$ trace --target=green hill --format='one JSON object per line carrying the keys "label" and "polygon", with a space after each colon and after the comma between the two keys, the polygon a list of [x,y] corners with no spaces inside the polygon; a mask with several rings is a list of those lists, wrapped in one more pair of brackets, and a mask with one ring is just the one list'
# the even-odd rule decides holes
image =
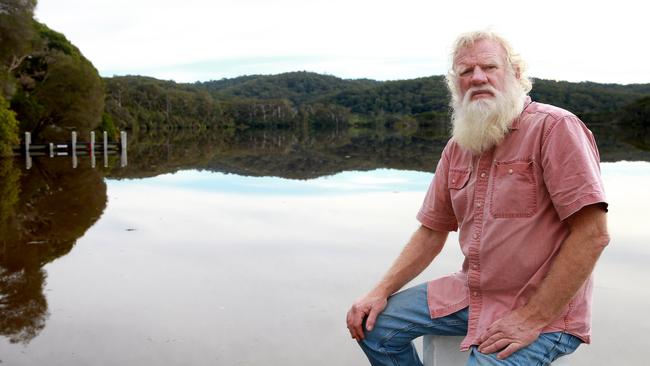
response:
{"label": "green hill", "polygon": [[[415,123],[428,125],[444,123],[448,120],[449,98],[443,75],[408,80],[378,81],[363,79],[346,79],[303,71],[271,75],[254,75],[188,84],[157,80],[149,77],[133,76],[107,78],[107,109],[120,128],[174,128],[197,127],[205,128],[246,126],[250,127],[311,125],[316,126],[332,125],[380,124],[393,125],[397,123],[410,124]],[[650,84],[617,85],[587,82],[579,83],[535,79],[531,93],[534,100],[566,108],[584,119],[587,124],[616,120],[623,108],[650,94]]]}

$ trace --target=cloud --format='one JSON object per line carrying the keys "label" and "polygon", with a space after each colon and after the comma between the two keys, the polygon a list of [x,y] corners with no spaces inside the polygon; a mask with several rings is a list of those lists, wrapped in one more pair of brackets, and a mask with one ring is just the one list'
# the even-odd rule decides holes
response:
{"label": "cloud", "polygon": [[265,74],[299,70],[308,70],[351,78],[399,79],[446,73],[450,45],[457,34],[469,30],[491,27],[507,36],[528,60],[532,76],[575,81],[589,80],[604,82],[650,82],[643,60],[650,60],[650,49],[642,47],[649,30],[643,15],[647,13],[644,3],[628,0],[613,2],[591,1],[586,15],[583,3],[551,0],[543,4],[526,4],[519,1],[496,1],[435,2],[422,0],[386,1],[244,0],[188,1],[122,0],[40,0],[36,14],[38,19],[68,36],[97,67],[103,75],[122,74],[140,74],[182,81],[205,80],[249,74]]}

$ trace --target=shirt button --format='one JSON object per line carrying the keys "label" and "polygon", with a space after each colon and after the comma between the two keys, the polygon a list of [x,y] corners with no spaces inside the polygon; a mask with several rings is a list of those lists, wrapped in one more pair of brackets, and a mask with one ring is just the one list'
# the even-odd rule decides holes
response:
{"label": "shirt button", "polygon": [[513,169],[509,169],[508,171],[508,175],[509,173],[510,175],[513,174]]}
{"label": "shirt button", "polygon": [[457,181],[454,179],[451,180],[453,184],[454,183]]}
{"label": "shirt button", "polygon": [[472,269],[477,270],[478,269],[478,265],[474,264],[472,265]]}
{"label": "shirt button", "polygon": [[482,205],[479,201],[477,204],[476,202],[476,207],[481,208],[482,206]]}
{"label": "shirt button", "polygon": [[478,292],[476,291],[475,291],[471,294],[475,297],[479,296],[478,295]]}
{"label": "shirt button", "polygon": [[483,172],[480,174],[481,178],[485,178],[486,177],[486,173],[484,172]]}
{"label": "shirt button", "polygon": [[480,234],[477,233],[473,234],[473,238],[476,239],[480,238],[479,237],[479,235]]}

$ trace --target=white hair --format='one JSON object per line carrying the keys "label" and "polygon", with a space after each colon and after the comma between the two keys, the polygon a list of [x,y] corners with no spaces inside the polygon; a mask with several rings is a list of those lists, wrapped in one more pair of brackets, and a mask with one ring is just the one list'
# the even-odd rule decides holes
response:
{"label": "white hair", "polygon": [[452,54],[452,66],[448,72],[446,78],[447,85],[452,97],[452,103],[455,98],[458,102],[461,98],[457,71],[455,68],[455,62],[460,52],[464,49],[472,46],[476,43],[483,40],[489,40],[494,41],[500,45],[505,52],[506,66],[516,77],[518,84],[526,95],[532,88],[532,82],[526,73],[527,69],[527,65],[520,55],[516,53],[506,39],[491,30],[480,30],[461,34],[454,43]]}

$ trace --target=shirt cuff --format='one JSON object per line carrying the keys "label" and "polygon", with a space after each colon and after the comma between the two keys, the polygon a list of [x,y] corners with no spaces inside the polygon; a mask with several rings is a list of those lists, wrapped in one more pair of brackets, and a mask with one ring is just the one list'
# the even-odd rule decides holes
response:
{"label": "shirt cuff", "polygon": [[438,231],[447,231],[445,232],[453,231],[457,231],[458,227],[458,224],[455,217],[453,218],[446,218],[434,217],[426,214],[424,211],[420,210],[416,216],[416,219],[424,226],[430,229]]}
{"label": "shirt cuff", "polygon": [[605,197],[603,193],[593,193],[588,195],[583,196],[568,205],[564,206],[558,207],[556,209],[561,220],[563,221],[584,207],[594,204],[601,203],[603,208],[607,211],[608,204],[605,200]]}

